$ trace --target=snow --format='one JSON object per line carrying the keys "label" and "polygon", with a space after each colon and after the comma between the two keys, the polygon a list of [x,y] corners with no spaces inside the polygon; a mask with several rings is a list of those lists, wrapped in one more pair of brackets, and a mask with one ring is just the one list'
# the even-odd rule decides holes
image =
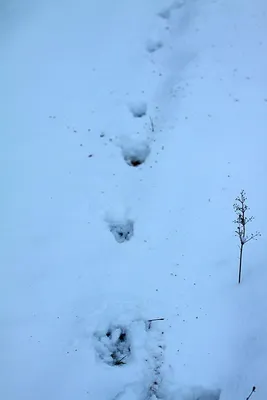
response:
{"label": "snow", "polygon": [[[0,4],[1,88],[1,181],[3,186],[1,208],[1,273],[0,398],[7,400],[71,400],[75,399],[120,400],[245,400],[255,385],[252,400],[267,400],[266,370],[267,342],[266,196],[267,57],[267,6],[264,0],[245,2],[241,0],[151,0],[107,1],[66,0],[28,1],[9,0]],[[246,192],[251,215],[256,216],[251,225],[251,232],[260,231],[263,237],[244,245],[242,281],[238,286],[238,240],[235,236],[233,202],[243,188]]]}

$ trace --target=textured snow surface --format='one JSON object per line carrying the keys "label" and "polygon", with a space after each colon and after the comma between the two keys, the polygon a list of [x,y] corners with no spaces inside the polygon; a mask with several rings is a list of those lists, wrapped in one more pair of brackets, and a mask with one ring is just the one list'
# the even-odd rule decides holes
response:
{"label": "textured snow surface", "polygon": [[[263,0],[248,1],[238,0],[116,0],[78,0],[0,1],[1,94],[0,123],[1,196],[0,371],[0,399],[8,400],[245,400],[255,384],[251,400],[267,400],[266,360],[267,356],[267,248],[266,244],[267,106],[267,3]],[[235,236],[233,202],[242,189],[246,190],[250,215],[256,216],[246,234],[259,230],[263,236],[244,245],[242,283],[238,285],[238,240]]]}

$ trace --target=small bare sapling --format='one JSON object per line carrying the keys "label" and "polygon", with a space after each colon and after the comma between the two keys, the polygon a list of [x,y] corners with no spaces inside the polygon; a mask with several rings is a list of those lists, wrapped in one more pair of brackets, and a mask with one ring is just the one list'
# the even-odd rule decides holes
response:
{"label": "small bare sapling", "polygon": [[243,252],[243,248],[246,243],[253,239],[257,240],[257,237],[261,236],[260,232],[257,231],[254,233],[247,235],[247,224],[255,218],[252,216],[248,218],[246,214],[249,209],[247,205],[247,199],[246,194],[244,190],[242,190],[239,196],[234,200],[236,201],[233,207],[236,214],[236,218],[234,221],[237,227],[235,233],[238,238],[240,242],[239,249],[240,249],[239,256],[239,264],[238,281],[239,285],[241,281],[242,266]]}

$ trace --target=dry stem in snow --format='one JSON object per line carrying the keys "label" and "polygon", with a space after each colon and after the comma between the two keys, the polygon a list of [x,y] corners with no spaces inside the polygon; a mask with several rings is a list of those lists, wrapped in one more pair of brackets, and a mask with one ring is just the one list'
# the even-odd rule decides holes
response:
{"label": "dry stem in snow", "polygon": [[243,252],[243,248],[246,243],[253,239],[257,240],[257,237],[261,236],[260,232],[256,231],[257,232],[247,235],[246,229],[248,223],[252,221],[254,218],[253,216],[249,217],[246,216],[246,213],[249,209],[246,203],[247,199],[246,194],[244,190],[242,190],[239,196],[235,199],[236,203],[233,206],[236,214],[236,218],[234,222],[237,226],[235,233],[238,237],[240,242],[239,265],[238,283],[242,282],[241,281],[242,263]]}

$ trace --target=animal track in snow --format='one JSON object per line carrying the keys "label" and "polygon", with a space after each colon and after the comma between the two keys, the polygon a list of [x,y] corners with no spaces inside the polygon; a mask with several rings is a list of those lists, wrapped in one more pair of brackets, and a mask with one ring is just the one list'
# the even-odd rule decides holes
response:
{"label": "animal track in snow", "polygon": [[107,364],[111,366],[121,366],[127,363],[131,353],[131,345],[128,333],[127,328],[123,326],[112,326],[105,332],[97,332],[94,334],[95,342],[95,349],[100,359]]}
{"label": "animal track in snow", "polygon": [[133,167],[137,167],[144,163],[149,155],[150,153],[150,147],[148,143],[148,141],[144,141],[132,140],[128,139],[128,140],[121,144],[122,154],[124,159],[128,165]]}
{"label": "animal track in snow", "polygon": [[137,118],[141,118],[146,115],[147,111],[147,104],[144,102],[137,102],[129,104],[129,111],[132,113],[133,117]]}
{"label": "animal track in snow", "polygon": [[162,48],[163,46],[163,42],[159,40],[155,39],[149,39],[146,44],[146,49],[148,53],[153,53]]}
{"label": "animal track in snow", "polygon": [[173,11],[181,8],[184,6],[185,0],[176,0],[167,7],[161,10],[158,14],[161,18],[166,19],[170,19],[171,15]]}
{"label": "animal track in snow", "polygon": [[134,222],[131,220],[125,220],[123,221],[110,221],[109,224],[109,228],[115,239],[118,243],[122,243],[131,239],[134,233]]}

